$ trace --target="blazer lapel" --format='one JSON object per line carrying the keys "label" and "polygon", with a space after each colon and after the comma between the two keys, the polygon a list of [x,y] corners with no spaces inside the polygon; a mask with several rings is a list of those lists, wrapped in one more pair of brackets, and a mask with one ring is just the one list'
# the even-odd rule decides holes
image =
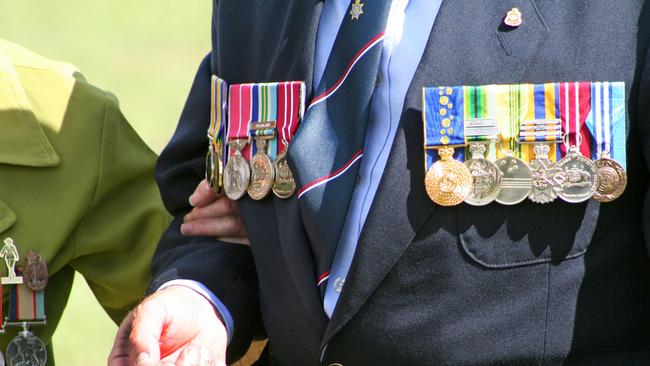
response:
{"label": "blazer lapel", "polygon": [[[377,287],[434,212],[436,207],[428,197],[424,189],[424,175],[422,113],[422,87],[427,86],[524,82],[526,72],[540,45],[547,36],[548,30],[533,0],[481,1],[464,0],[460,1],[444,1],[436,19],[423,56],[407,93],[400,123],[382,179],[363,229],[345,285],[324,336],[322,346],[353,317]],[[524,23],[520,28],[506,28],[502,23],[504,16],[513,7],[517,7],[523,15]]]}

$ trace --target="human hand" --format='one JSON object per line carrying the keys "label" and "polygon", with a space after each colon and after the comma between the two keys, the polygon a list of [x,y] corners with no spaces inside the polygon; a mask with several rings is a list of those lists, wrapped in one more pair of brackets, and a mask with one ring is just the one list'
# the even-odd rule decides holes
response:
{"label": "human hand", "polygon": [[186,236],[211,236],[223,241],[244,244],[249,244],[246,230],[239,214],[239,210],[235,201],[231,200],[222,194],[216,195],[209,186],[208,182],[204,179],[199,183],[194,192],[189,198],[190,204],[194,207],[191,212],[185,215],[183,223],[181,226],[181,233]]}
{"label": "human hand", "polygon": [[122,323],[118,331],[108,362],[108,366],[225,366],[227,335],[226,329],[209,301],[191,289],[180,286],[170,286],[153,294],[144,300]]}

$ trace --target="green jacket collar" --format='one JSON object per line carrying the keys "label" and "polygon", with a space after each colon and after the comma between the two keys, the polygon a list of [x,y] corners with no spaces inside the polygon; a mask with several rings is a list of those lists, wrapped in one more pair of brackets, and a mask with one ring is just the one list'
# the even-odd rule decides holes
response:
{"label": "green jacket collar", "polygon": [[15,69],[6,53],[0,49],[0,164],[7,164],[38,167],[51,167],[56,166],[60,163],[60,159],[44,132],[36,117]]}

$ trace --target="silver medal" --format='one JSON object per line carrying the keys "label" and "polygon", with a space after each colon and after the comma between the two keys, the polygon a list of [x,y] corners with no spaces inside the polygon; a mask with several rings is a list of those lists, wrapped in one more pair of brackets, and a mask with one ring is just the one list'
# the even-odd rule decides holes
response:
{"label": "silver medal", "polygon": [[563,185],[566,180],[566,175],[563,170],[558,167],[556,163],[551,161],[548,156],[550,149],[549,145],[539,144],[534,146],[535,158],[528,164],[532,174],[532,189],[528,198],[533,202],[542,204],[554,201],[562,190]]}
{"label": "silver medal", "polygon": [[223,177],[224,183],[224,190],[227,197],[233,200],[236,200],[242,197],[246,192],[248,188],[250,180],[250,168],[248,163],[244,158],[241,152],[248,142],[244,139],[235,139],[228,143],[235,149],[234,154],[229,158],[224,171]]}
{"label": "silver medal", "polygon": [[44,343],[30,331],[24,330],[19,333],[8,345],[6,353],[6,361],[9,366],[45,366],[47,359],[47,352]]}
{"label": "silver medal", "polygon": [[469,149],[472,155],[471,159],[464,162],[464,164],[468,169],[472,178],[471,189],[469,195],[465,198],[465,202],[471,205],[478,206],[486,205],[495,200],[501,189],[501,178],[502,174],[498,167],[492,162],[483,158],[486,151],[486,146],[482,144],[472,144]]}
{"label": "silver medal", "polygon": [[502,187],[496,198],[497,203],[507,205],[514,205],[520,203],[528,197],[532,188],[532,174],[525,162],[513,156],[507,156],[497,160],[496,164],[502,173],[501,185]]}
{"label": "silver medal", "polygon": [[581,154],[576,146],[572,146],[569,150],[567,155],[558,162],[558,167],[567,175],[561,191],[558,196],[565,201],[571,203],[576,203],[583,202],[591,198],[594,194],[598,185],[598,180],[597,167],[590,159],[585,157]]}

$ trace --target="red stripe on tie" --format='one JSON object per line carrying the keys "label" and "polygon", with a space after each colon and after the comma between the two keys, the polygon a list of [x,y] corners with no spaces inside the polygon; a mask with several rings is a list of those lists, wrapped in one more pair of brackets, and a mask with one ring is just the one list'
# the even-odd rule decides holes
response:
{"label": "red stripe on tie", "polygon": [[353,58],[348,65],[343,74],[332,87],[331,87],[326,91],[313,99],[309,106],[309,108],[324,99],[328,97],[336,91],[345,80],[353,67],[356,63],[365,53],[382,39],[383,39],[384,33],[383,31],[374,37],[365,45],[361,49]]}
{"label": "red stripe on tie", "polygon": [[317,286],[319,286],[325,281],[329,278],[330,272],[331,271],[328,271],[320,275],[317,281]]}
{"label": "red stripe on tie", "polygon": [[354,154],[354,155],[344,166],[337,170],[329,174],[310,183],[305,185],[296,192],[299,199],[302,194],[311,189],[317,186],[335,178],[343,173],[362,156],[363,148]]}

